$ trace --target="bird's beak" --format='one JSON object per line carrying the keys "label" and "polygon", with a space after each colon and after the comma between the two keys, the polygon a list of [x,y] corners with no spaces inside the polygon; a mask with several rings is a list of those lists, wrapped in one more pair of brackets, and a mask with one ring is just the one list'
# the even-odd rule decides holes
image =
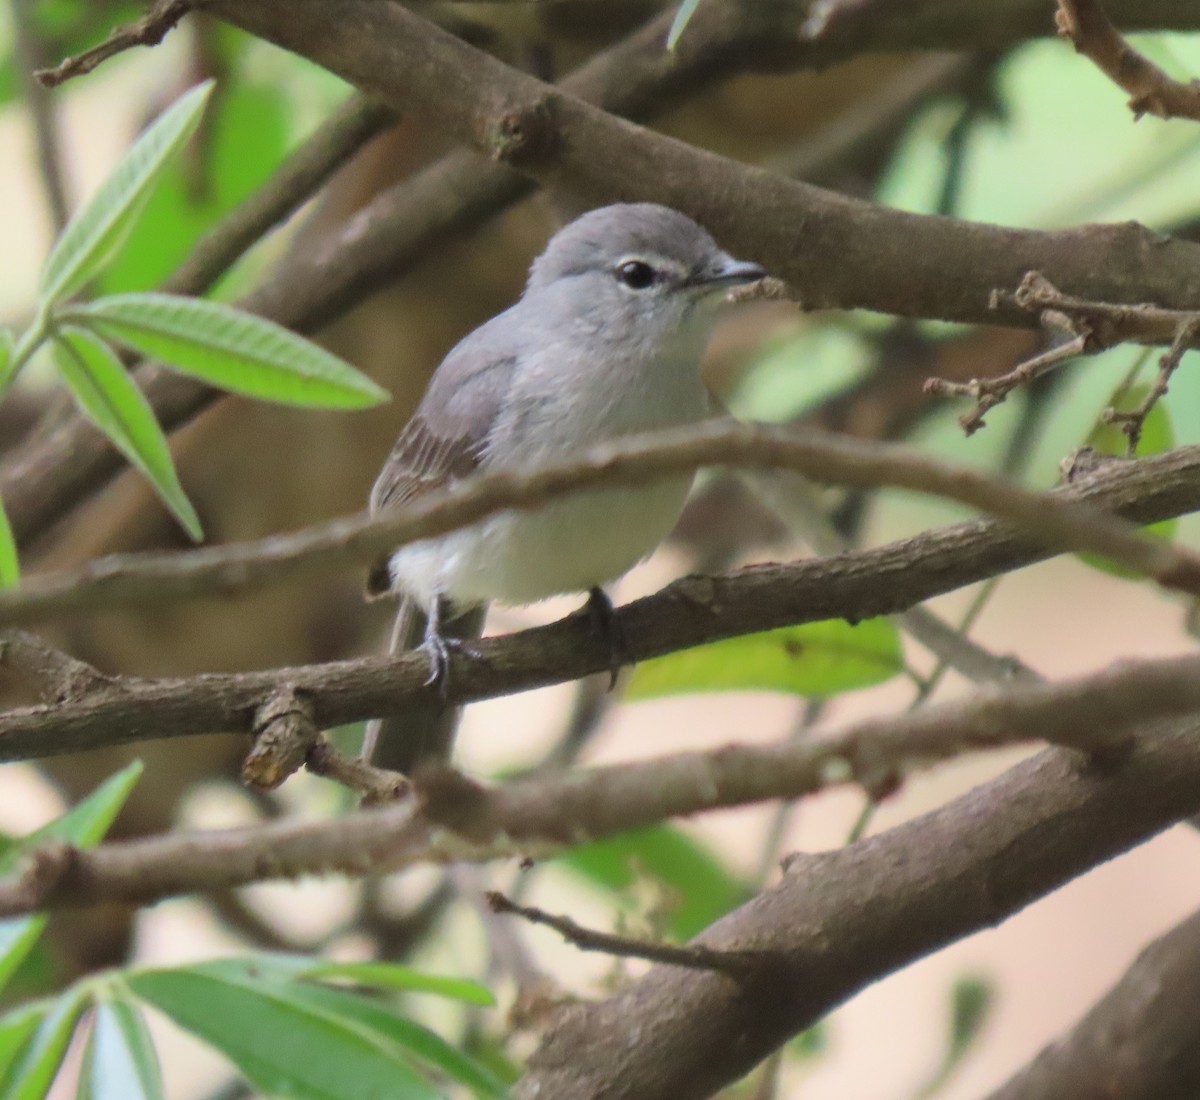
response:
{"label": "bird's beak", "polygon": [[768,273],[762,265],[752,262],[736,260],[727,256],[719,265],[694,274],[688,281],[692,284],[716,291],[731,288],[756,282],[766,277]]}

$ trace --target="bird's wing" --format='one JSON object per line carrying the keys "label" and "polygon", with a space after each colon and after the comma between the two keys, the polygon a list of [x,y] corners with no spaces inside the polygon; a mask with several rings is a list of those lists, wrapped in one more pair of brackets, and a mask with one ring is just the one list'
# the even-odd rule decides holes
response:
{"label": "bird's wing", "polygon": [[[492,430],[509,388],[516,363],[515,356],[484,351],[479,342],[468,340],[455,349],[441,364],[418,409],[401,432],[372,489],[369,506],[372,513],[401,506],[429,492],[444,488],[471,474],[485,458]],[[391,588],[386,557],[371,568],[367,584],[367,595],[380,596]]]}

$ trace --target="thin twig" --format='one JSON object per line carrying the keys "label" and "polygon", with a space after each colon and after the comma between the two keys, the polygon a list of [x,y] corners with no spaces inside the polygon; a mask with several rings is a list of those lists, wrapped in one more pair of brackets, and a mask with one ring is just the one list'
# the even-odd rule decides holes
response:
{"label": "thin twig", "polygon": [[64,173],[61,140],[56,106],[47,89],[35,76],[35,72],[44,61],[45,46],[38,32],[34,0],[11,0],[17,65],[21,77],[26,105],[33,125],[37,151],[37,160],[43,190],[55,235],[67,224],[70,212]]}
{"label": "thin twig", "polygon": [[153,601],[160,602],[279,584],[294,576],[371,560],[405,543],[445,533],[506,508],[528,509],[580,490],[603,485],[643,484],[647,479],[709,465],[793,470],[819,483],[876,488],[901,488],[958,501],[1001,519],[1034,542],[1055,550],[1099,553],[1171,589],[1200,593],[1200,558],[1187,548],[1173,546],[1142,534],[1133,524],[1055,495],[1032,491],[972,468],[951,466],[908,448],[853,439],[811,429],[801,434],[771,426],[716,422],[634,436],[584,451],[577,460],[557,467],[486,474],[392,512],[330,521],[292,534],[186,552],[119,555],[94,561],[80,570],[29,576],[19,589],[0,592],[0,624],[22,623],[65,613]]}
{"label": "thin twig", "polygon": [[194,6],[194,0],[157,0],[152,8],[138,20],[113,29],[105,41],[75,56],[66,58],[53,68],[39,70],[34,74],[44,87],[55,87],[74,77],[89,73],[111,57],[138,46],[156,46],[163,38]]}
{"label": "thin twig", "polygon": [[363,796],[363,806],[376,805],[396,801],[412,791],[411,781],[400,773],[372,766],[358,757],[343,753],[321,735],[308,750],[305,765],[308,771],[340,783]]}
{"label": "thin twig", "polygon": [[934,377],[925,381],[925,392],[939,396],[966,396],[976,399],[976,406],[958,420],[968,435],[984,425],[984,415],[992,408],[1004,401],[1013,390],[1029,384],[1076,356],[1099,352],[1124,342],[1169,344],[1164,360],[1170,365],[1165,377],[1159,372],[1163,389],[1149,403],[1146,412],[1165,391],[1165,384],[1184,352],[1193,345],[1200,331],[1200,312],[1167,308],[1148,303],[1130,304],[1093,301],[1064,294],[1038,271],[1029,271],[1013,294],[993,293],[994,304],[1010,300],[1023,309],[1037,314],[1043,326],[1065,338],[1056,346],[1025,361],[1006,374],[988,379],[974,379],[964,383]]}
{"label": "thin twig", "polygon": [[517,904],[498,891],[488,891],[486,901],[494,913],[518,916],[530,922],[551,928],[582,951],[595,951],[619,957],[638,958],[659,963],[720,972],[736,977],[759,971],[772,963],[763,953],[748,951],[717,951],[698,945],[673,945],[629,938],[584,927],[569,917],[551,914],[539,908]]}
{"label": "thin twig", "polygon": [[1127,455],[1132,457],[1136,452],[1147,416],[1161,398],[1167,394],[1171,377],[1179,366],[1183,356],[1193,345],[1200,330],[1200,314],[1180,323],[1170,349],[1159,358],[1159,368],[1153,385],[1136,409],[1129,411],[1121,411],[1111,407],[1104,412],[1102,419],[1107,423],[1119,424],[1127,439]]}
{"label": "thin twig", "polygon": [[1113,82],[1130,95],[1129,106],[1136,118],[1149,114],[1165,119],[1184,118],[1200,121],[1200,80],[1177,81],[1131,46],[1112,23],[1099,0],[1058,0],[1056,23],[1060,35],[1070,38],[1077,52],[1086,56]]}

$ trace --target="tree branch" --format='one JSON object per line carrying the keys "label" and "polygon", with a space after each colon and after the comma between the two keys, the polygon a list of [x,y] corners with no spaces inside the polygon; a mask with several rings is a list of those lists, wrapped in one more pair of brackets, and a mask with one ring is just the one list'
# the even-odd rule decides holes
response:
{"label": "tree branch", "polygon": [[1077,52],[1086,56],[1114,83],[1130,95],[1129,106],[1136,119],[1147,113],[1165,119],[1178,117],[1200,121],[1200,79],[1184,83],[1175,80],[1127,43],[1107,15],[1099,0],[1058,0],[1056,23],[1060,34],[1071,39]]}
{"label": "tree branch", "polygon": [[[684,815],[776,798],[790,799],[832,786],[855,783],[869,790],[892,789],[909,770],[976,749],[1038,741],[1056,742],[1092,755],[1101,771],[1137,751],[1126,733],[1136,724],[1200,709],[1200,657],[1121,665],[1086,678],[1054,684],[1032,684],[884,719],[868,720],[827,736],[762,746],[731,745],[714,751],[683,753],[648,761],[543,774],[494,788],[478,786],[446,767],[417,774],[416,798],[377,809],[362,810],[335,821],[281,821],[230,830],[185,832],[104,845],[89,851],[51,849],[36,859],[33,873],[0,884],[0,916],[106,900],[142,904],[165,897],[315,873],[384,873],[423,862],[496,860],[518,854],[541,856],[575,844]],[[1200,747],[1188,751],[1200,769]]]}
{"label": "tree branch", "polygon": [[11,630],[0,633],[0,667],[8,668],[32,684],[47,703],[62,703],[83,698],[89,693],[114,682],[92,666],[55,648],[37,636],[21,631]]}
{"label": "tree branch", "polygon": [[150,10],[138,20],[115,28],[105,41],[77,56],[67,58],[51,69],[41,69],[34,74],[44,87],[54,87],[74,77],[88,73],[113,56],[138,46],[157,45],[163,38],[196,4],[195,0],[156,0]]}
{"label": "tree branch", "polygon": [[[638,661],[726,637],[830,618],[860,619],[901,611],[942,593],[1042,559],[1047,555],[998,523],[977,521],[937,530],[882,547],[796,563],[751,566],[726,576],[685,577],[655,594],[620,608],[619,615],[632,659]],[[221,731],[250,731],[255,712],[285,682],[311,699],[318,728],[395,714],[430,702],[427,662],[420,653],[267,671],[156,680],[122,678],[72,704],[15,709],[0,715],[0,761],[33,758],[143,740]],[[479,658],[453,661],[446,703],[455,705],[606,671],[612,658],[581,614],[553,624],[478,643]],[[1200,451],[1190,448],[1135,462],[1113,461],[1059,494],[1116,511],[1139,523],[1150,523],[1200,508]]]}
{"label": "tree branch", "polygon": [[1056,1100],[1061,1097],[1088,1100],[1118,1097],[1122,1100],[1182,1100],[1200,1095],[1200,1046],[1196,1042],[1194,1006],[1200,1001],[1200,913],[1194,914],[1144,949],[1119,981],[1072,1030],[1044,1049],[1034,1060],[990,1096],[987,1100]]}
{"label": "tree branch", "polygon": [[665,964],[722,972],[736,978],[773,965],[774,960],[770,955],[751,951],[734,952],[714,951],[703,947],[633,939],[584,927],[570,917],[555,915],[535,907],[517,904],[498,891],[488,891],[485,896],[488,905],[494,913],[517,916],[531,923],[543,925],[559,933],[565,940],[583,951],[597,951],[617,957],[638,958]]}
{"label": "tree branch", "polygon": [[[570,464],[526,471],[498,471],[467,481],[449,491],[377,517],[364,515],[336,520],[289,535],[186,552],[122,555],[90,562],[82,570],[29,577],[20,588],[0,592],[0,624],[24,623],[62,613],[241,590],[281,583],[295,575],[349,563],[365,564],[403,544],[445,533],[506,508],[533,509],[564,495],[601,486],[642,484],[649,479],[709,465],[790,470],[820,483],[869,488],[901,488],[957,501],[990,514],[1019,530],[1025,539],[1051,550],[1100,553],[1170,588],[1200,595],[1200,559],[1192,552],[1140,533],[1134,524],[1059,495],[1032,491],[969,467],[953,467],[906,447],[855,440],[813,429],[801,433],[769,426],[716,421],[623,439],[590,449]],[[1200,447],[1183,460],[1200,462]]]}

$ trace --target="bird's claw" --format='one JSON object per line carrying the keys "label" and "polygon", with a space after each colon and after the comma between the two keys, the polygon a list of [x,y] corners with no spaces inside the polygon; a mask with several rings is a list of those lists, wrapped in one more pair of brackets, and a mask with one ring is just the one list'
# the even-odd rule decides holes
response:
{"label": "bird's claw", "polygon": [[423,685],[435,687],[442,703],[448,702],[451,653],[472,659],[479,659],[480,652],[466,640],[437,633],[427,633],[421,648],[425,651],[429,664],[429,675]]}
{"label": "bird's claw", "polygon": [[609,650],[609,692],[615,688],[620,668],[634,663],[627,641],[623,626],[608,595],[601,587],[590,588],[585,608],[591,629],[607,643]]}

